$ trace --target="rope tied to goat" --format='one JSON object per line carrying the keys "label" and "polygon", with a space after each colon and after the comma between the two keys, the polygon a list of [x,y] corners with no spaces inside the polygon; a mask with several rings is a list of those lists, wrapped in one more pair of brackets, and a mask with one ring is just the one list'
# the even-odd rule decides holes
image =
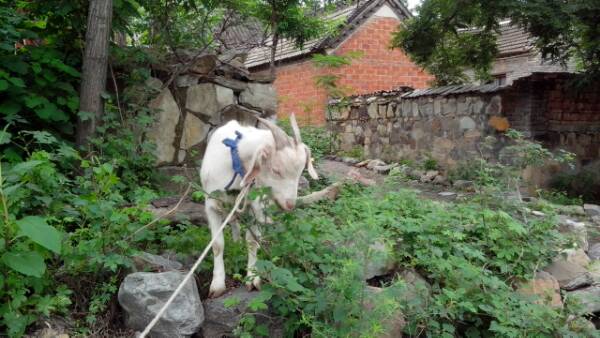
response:
{"label": "rope tied to goat", "polygon": [[[216,240],[218,236],[213,235],[210,241],[182,281],[162,307],[152,320],[138,337],[143,338],[147,336],[160,319],[177,296],[193,275],[195,271],[203,261]],[[240,191],[231,210],[218,229],[217,234],[221,233],[229,222],[235,213],[239,211],[240,204],[244,201],[246,196],[253,184],[253,181],[252,183],[245,185]]]}

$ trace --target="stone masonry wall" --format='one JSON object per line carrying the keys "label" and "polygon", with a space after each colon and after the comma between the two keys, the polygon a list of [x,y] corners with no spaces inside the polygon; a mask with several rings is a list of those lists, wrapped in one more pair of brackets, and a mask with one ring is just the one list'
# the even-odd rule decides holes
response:
{"label": "stone masonry wall", "polygon": [[420,159],[429,155],[444,166],[453,166],[457,161],[471,157],[477,152],[477,144],[482,136],[490,129],[489,121],[492,116],[499,117],[501,112],[501,99],[497,92],[488,93],[472,92],[453,95],[422,96],[417,92],[410,92],[410,88],[355,97],[345,102],[331,102],[327,116],[328,125],[336,135],[339,149],[345,151],[360,149],[368,158],[380,158],[387,161],[395,161],[403,159]]}
{"label": "stone masonry wall", "polygon": [[484,136],[511,128],[521,131],[527,136],[539,141],[551,149],[565,149],[576,154],[578,163],[583,165],[600,159],[600,86],[591,84],[583,88],[575,88],[571,86],[573,75],[561,73],[550,74],[537,73],[515,81],[511,86],[484,85],[478,86],[451,86],[413,91],[407,88],[386,92],[379,92],[330,102],[327,115],[328,126],[336,136],[339,149],[343,151],[362,151],[366,157],[395,161],[403,159],[421,159],[426,156],[431,156],[443,166],[452,166],[458,161],[470,158],[478,152],[477,145]]}
{"label": "stone masonry wall", "polygon": [[157,165],[162,166],[197,166],[203,155],[207,144],[207,139],[211,130],[233,119],[250,124],[256,123],[255,117],[273,118],[277,109],[276,95],[270,80],[253,77],[243,66],[243,61],[235,58],[222,62],[220,56],[209,55],[199,59],[195,66],[185,73],[178,76],[169,87],[164,88],[160,80],[154,78],[147,82],[149,86],[162,91],[150,103],[150,107],[155,109],[155,123],[146,135],[156,146]]}

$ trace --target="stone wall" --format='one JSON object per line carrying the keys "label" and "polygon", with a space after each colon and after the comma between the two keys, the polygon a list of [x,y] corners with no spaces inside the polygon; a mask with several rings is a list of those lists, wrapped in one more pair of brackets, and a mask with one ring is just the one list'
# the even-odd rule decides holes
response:
{"label": "stone wall", "polygon": [[481,137],[490,129],[489,122],[492,116],[499,118],[501,114],[501,99],[494,86],[478,86],[472,90],[443,95],[433,93],[427,94],[427,90],[412,91],[408,88],[354,97],[338,102],[330,102],[327,118],[329,126],[337,137],[339,150],[354,152],[360,149],[366,157],[394,161],[405,159],[417,160],[429,155],[445,166],[452,166],[458,161],[472,156],[477,151],[477,144]]}
{"label": "stone wall", "polygon": [[270,79],[263,79],[253,76],[243,68],[243,54],[223,60],[224,56],[208,55],[198,59],[195,65],[175,78],[165,89],[161,80],[153,78],[147,84],[161,91],[150,103],[150,107],[156,115],[154,124],[146,136],[155,143],[158,166],[167,166],[172,165],[193,167],[198,165],[198,161],[202,158],[210,131],[232,119],[254,124],[256,116],[269,118],[275,115],[277,108],[276,94]]}
{"label": "stone wall", "polygon": [[350,97],[343,100],[336,100],[329,103],[327,115],[328,126],[336,136],[339,150],[361,152],[367,157],[393,161],[404,159],[421,159],[429,155],[443,166],[453,166],[457,161],[470,158],[478,152],[477,145],[485,135],[492,135],[509,127],[521,131],[527,136],[539,141],[551,149],[561,148],[576,153],[579,164],[585,164],[600,159],[600,86],[591,84],[580,89],[572,86],[573,75],[561,73],[537,73],[517,80],[511,86],[483,85],[451,86],[418,90],[403,88],[397,90]]}

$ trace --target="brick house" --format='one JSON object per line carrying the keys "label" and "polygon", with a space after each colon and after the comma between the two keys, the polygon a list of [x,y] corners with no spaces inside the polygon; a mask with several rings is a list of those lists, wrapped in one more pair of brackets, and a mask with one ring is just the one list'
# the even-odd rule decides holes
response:
{"label": "brick house", "polygon": [[[496,84],[501,85],[510,85],[516,80],[530,75],[536,73],[558,73],[573,72],[575,67],[574,64],[562,65],[544,60],[541,54],[533,45],[534,39],[522,28],[513,24],[509,21],[501,22],[497,42],[498,54],[492,65],[491,74]],[[466,74],[471,78],[473,83],[478,84],[482,84],[475,79],[473,71],[467,71]]]}
{"label": "brick house", "polygon": [[[405,86],[416,88],[425,88],[433,77],[426,73],[411,61],[401,49],[390,49],[391,34],[397,29],[402,20],[412,16],[401,1],[395,0],[370,0],[356,3],[338,10],[328,16],[329,19],[345,21],[338,34],[307,41],[302,48],[296,48],[293,42],[283,39],[279,43],[276,53],[276,78],[274,82],[278,97],[278,116],[287,116],[290,112],[295,112],[302,124],[323,124],[325,120],[325,112],[328,96],[325,89],[315,86],[315,76],[327,73],[340,76],[338,84],[347,89],[347,94],[362,94]],[[312,56],[317,53],[341,55],[352,51],[358,51],[363,54],[351,64],[334,70],[325,70],[314,66]],[[268,72],[271,51],[269,47],[257,47],[249,51],[245,64],[252,73]]]}

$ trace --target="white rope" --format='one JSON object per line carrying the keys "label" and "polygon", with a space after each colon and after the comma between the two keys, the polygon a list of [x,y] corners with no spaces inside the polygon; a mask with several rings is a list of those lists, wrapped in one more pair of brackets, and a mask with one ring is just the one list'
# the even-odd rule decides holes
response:
{"label": "white rope", "polygon": [[156,324],[179,293],[192,276],[198,267],[206,256],[216,240],[218,235],[222,232],[227,224],[238,209],[239,204],[243,201],[252,184],[248,184],[241,190],[237,197],[234,205],[231,211],[225,219],[215,235],[213,235],[211,240],[185,277],[167,301],[144,330],[138,337],[141,338],[145,338]]}

